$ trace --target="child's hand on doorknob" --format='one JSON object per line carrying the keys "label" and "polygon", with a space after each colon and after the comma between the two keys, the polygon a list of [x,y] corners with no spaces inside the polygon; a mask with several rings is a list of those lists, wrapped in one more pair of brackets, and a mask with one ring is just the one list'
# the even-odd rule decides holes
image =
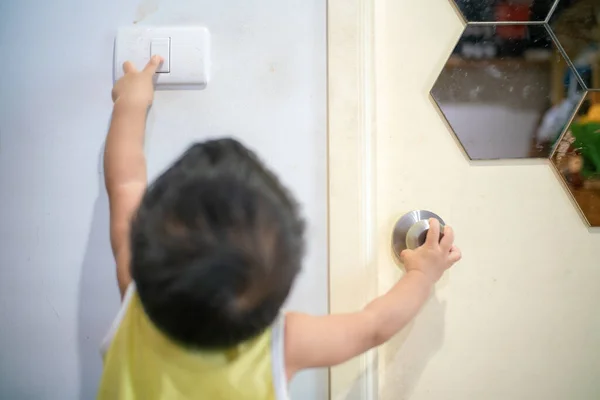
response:
{"label": "child's hand on doorknob", "polygon": [[441,228],[438,219],[429,219],[430,226],[425,243],[421,246],[413,250],[407,249],[400,254],[400,258],[408,273],[417,274],[422,274],[432,284],[439,280],[445,271],[461,259],[462,255],[460,249],[454,245],[454,233],[451,227],[447,226],[444,227],[444,235],[439,241]]}

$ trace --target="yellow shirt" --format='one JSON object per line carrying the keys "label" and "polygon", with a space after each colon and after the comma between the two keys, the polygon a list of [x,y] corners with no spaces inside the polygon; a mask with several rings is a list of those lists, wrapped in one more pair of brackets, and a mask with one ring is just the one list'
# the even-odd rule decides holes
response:
{"label": "yellow shirt", "polygon": [[97,400],[128,400],[132,399],[157,400],[195,399],[202,400],[248,399],[282,400],[287,399],[287,393],[283,354],[283,321],[281,320],[258,337],[225,351],[194,351],[181,347],[169,339],[156,328],[146,315],[133,284],[128,289],[121,309],[103,345],[104,368]]}

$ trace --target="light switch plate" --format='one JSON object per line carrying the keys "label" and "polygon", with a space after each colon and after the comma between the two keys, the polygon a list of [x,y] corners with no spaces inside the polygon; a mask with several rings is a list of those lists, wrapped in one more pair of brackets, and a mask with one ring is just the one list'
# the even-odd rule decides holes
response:
{"label": "light switch plate", "polygon": [[120,27],[115,41],[114,62],[114,71],[113,75],[115,81],[123,76],[123,63],[130,60],[137,69],[143,69],[150,59],[153,39],[170,39],[170,54],[164,56],[169,58],[168,72],[156,73],[156,89],[203,89],[207,86],[209,79],[210,57],[210,33],[205,27],[190,26],[154,27],[146,26]]}

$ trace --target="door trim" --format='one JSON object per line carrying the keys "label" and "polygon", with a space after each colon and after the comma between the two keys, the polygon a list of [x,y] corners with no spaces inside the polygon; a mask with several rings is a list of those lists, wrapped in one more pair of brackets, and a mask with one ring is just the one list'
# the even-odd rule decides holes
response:
{"label": "door trim", "polygon": [[[328,72],[328,173],[329,257],[329,309],[331,313],[342,313],[360,310],[378,294],[375,198],[376,189],[375,144],[374,0],[327,0]],[[377,351],[373,350],[342,365],[330,369],[330,399],[374,400],[378,398],[377,365]]]}

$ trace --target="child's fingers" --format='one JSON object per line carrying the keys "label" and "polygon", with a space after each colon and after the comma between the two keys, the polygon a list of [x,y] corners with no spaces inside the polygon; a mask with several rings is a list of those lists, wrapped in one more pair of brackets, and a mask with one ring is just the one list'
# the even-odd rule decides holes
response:
{"label": "child's fingers", "polygon": [[154,74],[163,60],[162,56],[157,55],[153,55],[145,67],[143,71],[144,72],[151,75],[155,75]]}
{"label": "child's fingers", "polygon": [[438,245],[439,241],[440,233],[440,224],[438,220],[434,218],[433,218],[429,220],[429,225],[430,225],[426,240],[426,245],[433,246]]}
{"label": "child's fingers", "polygon": [[457,247],[456,246],[452,246],[451,251],[450,249],[449,260],[453,263],[455,263],[461,260],[462,258],[462,254],[461,250]]}
{"label": "child's fingers", "polygon": [[408,257],[409,257],[411,250],[405,250],[403,251],[402,251],[399,257],[401,263],[404,264],[407,258]]}
{"label": "child's fingers", "polygon": [[123,70],[125,74],[131,73],[133,72],[137,72],[137,70],[131,61],[126,61],[123,65]]}
{"label": "child's fingers", "polygon": [[454,234],[453,229],[449,226],[445,226],[443,236],[440,242],[440,245],[443,251],[449,252],[452,248],[454,241]]}

